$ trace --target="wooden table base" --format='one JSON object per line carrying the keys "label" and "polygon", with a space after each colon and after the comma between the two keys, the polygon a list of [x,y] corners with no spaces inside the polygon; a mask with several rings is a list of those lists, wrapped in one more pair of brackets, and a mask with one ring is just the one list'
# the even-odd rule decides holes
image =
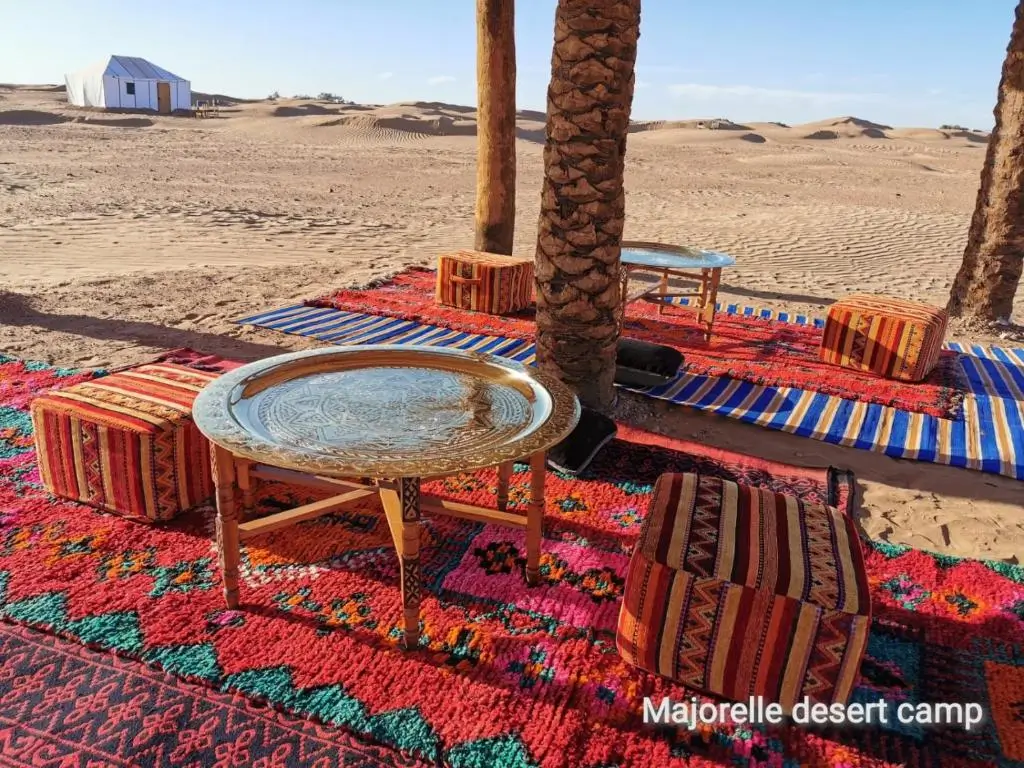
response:
{"label": "wooden table base", "polygon": [[[405,648],[416,648],[419,636],[419,619],[422,590],[419,555],[422,512],[435,513],[526,530],[526,580],[529,585],[538,584],[543,517],[546,454],[541,451],[530,456],[531,485],[530,498],[526,516],[507,511],[509,487],[513,466],[511,462],[498,466],[497,510],[451,501],[429,495],[421,498],[419,478],[345,480],[314,476],[255,463],[234,456],[225,449],[214,446],[212,461],[217,493],[217,540],[225,600],[229,609],[239,606],[239,563],[241,542],[253,537],[340,510],[367,496],[379,495],[400,563]],[[253,520],[253,480],[267,480],[343,492],[315,502]]]}
{"label": "wooden table base", "polygon": [[[625,266],[622,275],[622,294],[624,303],[640,300],[657,303],[659,314],[663,314],[668,307],[667,300],[672,298],[693,297],[697,299],[695,307],[698,317],[698,323],[704,331],[705,341],[711,341],[717,306],[717,296],[721,275],[721,268],[702,268],[699,273],[673,269],[645,266]],[[699,287],[696,292],[682,293],[669,293],[669,277],[678,277],[698,282]],[[645,273],[658,275],[658,284],[641,284],[639,289],[630,291],[629,278],[633,273]]]}

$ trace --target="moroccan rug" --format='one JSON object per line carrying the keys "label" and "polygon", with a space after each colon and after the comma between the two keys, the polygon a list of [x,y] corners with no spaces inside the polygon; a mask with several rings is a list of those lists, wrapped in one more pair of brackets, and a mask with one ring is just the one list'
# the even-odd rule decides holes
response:
{"label": "moroccan rug", "polygon": [[[641,721],[643,696],[685,701],[692,693],[624,665],[614,648],[614,630],[625,567],[658,473],[694,469],[852,508],[852,478],[844,472],[785,467],[626,429],[601,453],[582,479],[550,475],[542,586],[527,589],[522,580],[521,533],[439,517],[426,522],[421,562],[426,586],[421,644],[415,652],[400,651],[398,571],[389,533],[376,502],[252,540],[242,555],[242,611],[224,609],[212,542],[212,510],[204,508],[163,527],[140,525],[50,497],[40,489],[26,408],[30,394],[80,378],[83,374],[0,359],[0,617],[146,662],[174,674],[339,727],[410,756],[461,768],[593,768],[696,765],[1001,766],[1024,763],[1024,568],[957,559],[881,544],[870,544],[866,559],[876,608],[872,634],[855,699],[864,702],[980,702],[989,717],[969,734],[955,727],[890,724],[874,728],[724,727],[690,732],[646,727]],[[466,500],[492,499],[494,474],[484,472],[431,483],[430,491]],[[261,490],[259,510],[270,513],[300,503],[305,492],[269,485]],[[511,503],[523,505],[527,491],[525,466],[515,474]]]}
{"label": "moroccan rug", "polygon": [[0,766],[7,768],[37,768],[41,766],[144,766],[148,768],[195,768],[199,766],[259,766],[263,768],[426,768],[429,764],[382,746],[371,744],[346,732],[258,704],[239,694],[222,693],[206,685],[191,683],[139,661],[127,659],[20,626],[0,623]]}
{"label": "moroccan rug", "polygon": [[[898,382],[855,371],[841,371],[817,359],[823,331],[818,327],[726,314],[716,316],[714,336],[706,342],[692,310],[673,308],[659,315],[657,306],[647,302],[634,302],[627,307],[623,335],[677,348],[684,353],[686,373],[726,377],[764,386],[789,387],[951,419],[958,417],[966,386],[956,353],[945,349],[935,370],[921,383]],[[326,307],[426,323],[463,332],[532,340],[536,335],[532,309],[515,316],[501,316],[436,305],[434,298],[436,271],[414,268],[367,290],[344,289],[306,303],[310,306]]]}

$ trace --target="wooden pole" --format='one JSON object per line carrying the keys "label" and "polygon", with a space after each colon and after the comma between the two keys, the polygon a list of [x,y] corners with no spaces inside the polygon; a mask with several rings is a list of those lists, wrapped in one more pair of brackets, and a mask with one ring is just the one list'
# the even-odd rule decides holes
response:
{"label": "wooden pole", "polygon": [[516,168],[515,142],[516,136],[516,73],[514,27],[514,0],[477,0],[478,155],[475,224],[475,250],[504,254],[512,254],[515,216]]}

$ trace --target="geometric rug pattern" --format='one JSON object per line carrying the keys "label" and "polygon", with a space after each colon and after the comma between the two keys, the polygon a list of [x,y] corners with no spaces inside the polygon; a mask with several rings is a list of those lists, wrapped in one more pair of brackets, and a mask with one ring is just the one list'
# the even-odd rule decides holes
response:
{"label": "geometric rug pattern", "polygon": [[[549,473],[540,585],[528,588],[523,581],[523,532],[437,516],[425,522],[420,562],[425,588],[419,646],[408,652],[399,645],[401,608],[397,559],[377,501],[248,540],[242,550],[240,610],[225,609],[212,541],[214,512],[206,506],[163,526],[141,525],[51,497],[41,490],[26,410],[32,394],[84,375],[0,358],[0,617],[161,668],[165,672],[321,721],[418,760],[468,768],[607,768],[611,766],[834,765],[1018,765],[1024,757],[1024,568],[1005,564],[954,559],[877,543],[868,545],[865,559],[876,612],[856,699],[900,703],[977,701],[988,715],[970,734],[954,727],[893,724],[869,728],[819,729],[733,725],[693,731],[652,728],[642,724],[643,697],[686,701],[693,692],[627,666],[615,650],[614,631],[628,556],[643,519],[656,476],[668,470],[701,471],[851,509],[851,477],[839,471],[770,464],[626,429],[605,448],[581,478]],[[497,479],[491,471],[431,481],[427,490],[471,503],[493,503]],[[259,514],[277,512],[307,499],[304,491],[269,484],[259,491]],[[519,464],[511,482],[510,509],[523,510],[528,491],[528,468]]]}
{"label": "geometric rug pattern", "polygon": [[427,763],[360,739],[338,729],[259,705],[239,694],[220,693],[209,686],[191,683],[146,664],[18,626],[0,623],[0,765],[9,767],[64,766],[136,766],[148,768],[184,768],[202,766],[259,766],[281,768],[427,768]]}

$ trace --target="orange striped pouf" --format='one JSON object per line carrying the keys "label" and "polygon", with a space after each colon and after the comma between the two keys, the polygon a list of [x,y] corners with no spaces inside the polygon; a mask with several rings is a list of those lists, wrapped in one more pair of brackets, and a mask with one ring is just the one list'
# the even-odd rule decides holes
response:
{"label": "orange striped pouf", "polygon": [[804,698],[823,703],[846,703],[854,686],[867,642],[870,619],[870,598],[862,552],[854,523],[837,509],[801,502],[797,498],[712,477],[690,474],[665,474],[659,478],[639,540],[629,564],[617,632],[617,648],[628,662],[692,688],[744,703],[754,695],[779,704],[788,713]]}
{"label": "orange striped pouf", "polygon": [[42,481],[48,492],[124,516],[145,521],[162,521],[209,500],[213,494],[209,446],[192,421],[191,406],[200,389],[219,375],[172,364],[149,364],[41,395],[30,404]]}
{"label": "orange striped pouf", "polygon": [[948,321],[946,310],[923,303],[875,295],[857,294],[837,301],[829,310],[819,355],[822,361],[847,368],[870,372],[886,378],[904,381],[921,381],[932,371],[939,359]]}
{"label": "orange striped pouf", "polygon": [[476,251],[463,250],[440,255],[438,262],[436,294],[436,303],[445,305],[493,314],[508,314],[523,310],[532,303],[534,290],[534,264],[532,260],[509,256]]}

